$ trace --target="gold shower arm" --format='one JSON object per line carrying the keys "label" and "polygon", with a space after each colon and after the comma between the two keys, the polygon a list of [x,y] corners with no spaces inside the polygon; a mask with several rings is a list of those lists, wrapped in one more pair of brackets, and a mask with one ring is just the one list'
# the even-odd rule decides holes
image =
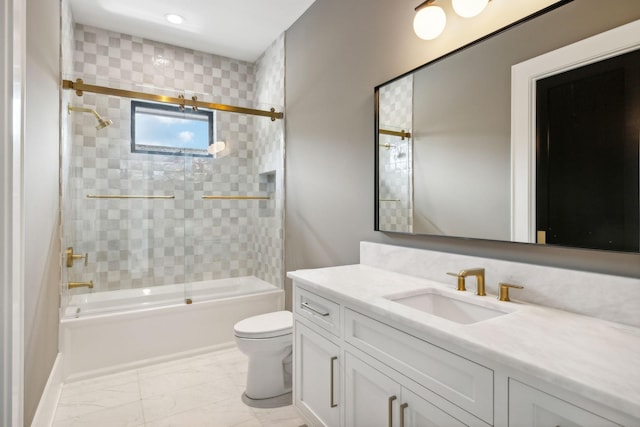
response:
{"label": "gold shower arm", "polygon": [[151,101],[168,104],[175,104],[179,106],[190,106],[196,108],[202,108],[259,116],[270,117],[272,121],[283,118],[284,114],[281,112],[277,112],[272,108],[268,111],[232,106],[223,104],[209,103],[195,99],[189,100],[183,97],[172,97],[141,92],[111,88],[107,87],[85,84],[80,78],[75,81],[65,80],[62,81],[62,89],[68,89],[75,90],[77,96],[82,96],[85,91],[87,92]]}

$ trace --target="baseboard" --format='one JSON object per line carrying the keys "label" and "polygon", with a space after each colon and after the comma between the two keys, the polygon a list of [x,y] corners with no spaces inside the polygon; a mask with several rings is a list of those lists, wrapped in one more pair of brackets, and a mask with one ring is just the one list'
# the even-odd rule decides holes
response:
{"label": "baseboard", "polygon": [[50,427],[53,423],[55,413],[63,386],[63,357],[62,353],[58,353],[43,392],[31,425],[31,427]]}

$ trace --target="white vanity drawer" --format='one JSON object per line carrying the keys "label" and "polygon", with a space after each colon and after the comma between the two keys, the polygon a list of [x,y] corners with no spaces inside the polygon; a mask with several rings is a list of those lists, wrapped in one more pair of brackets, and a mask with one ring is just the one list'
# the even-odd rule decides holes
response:
{"label": "white vanity drawer", "polygon": [[620,427],[620,425],[601,417],[586,409],[581,408],[566,401],[510,378],[509,383],[509,427],[544,427],[548,426],[571,427]]}
{"label": "white vanity drawer", "polygon": [[295,291],[294,312],[299,315],[309,320],[313,323],[325,329],[336,336],[340,336],[340,305],[332,301],[296,286]]}
{"label": "white vanity drawer", "polygon": [[489,424],[493,424],[493,371],[487,368],[406,333],[349,309],[345,309],[345,341],[377,359]]}

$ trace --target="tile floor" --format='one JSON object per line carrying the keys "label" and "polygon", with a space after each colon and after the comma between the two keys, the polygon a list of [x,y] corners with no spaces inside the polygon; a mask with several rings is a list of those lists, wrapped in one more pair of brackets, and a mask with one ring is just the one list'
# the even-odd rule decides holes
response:
{"label": "tile floor", "polygon": [[292,406],[270,409],[251,408],[242,403],[240,397],[244,389],[247,367],[247,358],[235,348],[215,352],[67,384],[63,388],[52,427],[252,427],[300,427],[304,422]]}

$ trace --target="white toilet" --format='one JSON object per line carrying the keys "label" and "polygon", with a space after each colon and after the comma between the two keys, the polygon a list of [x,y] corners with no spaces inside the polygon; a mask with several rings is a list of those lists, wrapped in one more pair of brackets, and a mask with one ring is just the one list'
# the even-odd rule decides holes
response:
{"label": "white toilet", "polygon": [[262,408],[283,406],[291,404],[291,400],[292,332],[293,320],[291,311],[278,311],[251,317],[238,322],[234,326],[234,332],[238,349],[249,357],[246,389],[242,399],[247,405]]}

